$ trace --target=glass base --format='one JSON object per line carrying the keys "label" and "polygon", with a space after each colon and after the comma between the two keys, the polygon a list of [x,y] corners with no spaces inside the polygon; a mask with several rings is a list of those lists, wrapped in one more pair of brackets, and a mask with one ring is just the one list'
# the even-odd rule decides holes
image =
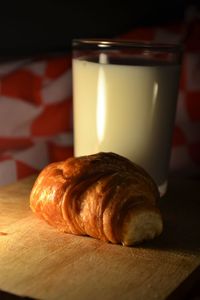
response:
{"label": "glass base", "polygon": [[167,179],[166,181],[165,181],[160,185],[158,187],[160,195],[160,197],[162,197],[166,194],[168,183]]}

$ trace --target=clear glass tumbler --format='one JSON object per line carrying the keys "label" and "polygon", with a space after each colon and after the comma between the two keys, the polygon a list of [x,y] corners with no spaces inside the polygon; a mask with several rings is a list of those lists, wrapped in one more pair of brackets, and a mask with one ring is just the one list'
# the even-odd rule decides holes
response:
{"label": "clear glass tumbler", "polygon": [[181,45],[142,43],[121,40],[75,39],[73,43],[73,80],[74,138],[75,156],[87,155],[99,152],[114,152],[124,156],[143,167],[153,178],[157,184],[162,195],[166,192],[167,186],[169,162],[179,83],[182,49]]}

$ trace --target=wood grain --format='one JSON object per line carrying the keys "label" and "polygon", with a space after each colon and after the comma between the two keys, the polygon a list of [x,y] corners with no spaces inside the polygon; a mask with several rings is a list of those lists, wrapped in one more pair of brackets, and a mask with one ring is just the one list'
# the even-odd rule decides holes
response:
{"label": "wood grain", "polygon": [[200,203],[200,192],[197,181],[180,181],[175,179],[170,182],[168,194],[161,200],[160,205],[164,218],[164,232],[160,237],[151,242],[144,243],[137,247],[130,248],[117,245],[113,245],[87,237],[75,236],[58,232],[43,221],[38,219],[29,209],[29,193],[35,178],[31,177],[14,184],[0,189],[0,238],[0,289],[19,295],[40,299],[141,299],[166,299],[200,264],[200,223],[199,219]]}

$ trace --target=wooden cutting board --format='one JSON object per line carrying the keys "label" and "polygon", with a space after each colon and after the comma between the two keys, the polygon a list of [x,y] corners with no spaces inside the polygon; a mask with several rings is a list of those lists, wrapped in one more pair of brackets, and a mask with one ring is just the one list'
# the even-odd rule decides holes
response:
{"label": "wooden cutting board", "polygon": [[161,200],[160,205],[164,218],[164,233],[154,241],[145,243],[137,247],[130,248],[117,245],[113,245],[87,237],[80,237],[58,232],[34,215],[29,208],[29,193],[35,178],[31,177],[6,187],[0,188],[0,289],[13,293],[38,299],[82,299],[143,299],[166,299],[200,264],[200,222],[199,218],[200,206],[200,190],[198,182],[192,181],[170,180],[168,194]]}

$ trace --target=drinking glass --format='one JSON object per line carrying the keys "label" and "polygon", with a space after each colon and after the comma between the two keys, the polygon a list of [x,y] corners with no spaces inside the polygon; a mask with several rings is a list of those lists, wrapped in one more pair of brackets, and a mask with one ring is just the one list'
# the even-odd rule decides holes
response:
{"label": "drinking glass", "polygon": [[73,44],[73,95],[74,127],[74,156],[80,156],[93,154],[99,152],[114,152],[127,158],[143,167],[152,177],[158,186],[161,196],[165,194],[167,187],[169,163],[177,100],[182,52],[182,45],[147,43],[143,42],[108,39],[104,40],[96,39],[74,39]]}

